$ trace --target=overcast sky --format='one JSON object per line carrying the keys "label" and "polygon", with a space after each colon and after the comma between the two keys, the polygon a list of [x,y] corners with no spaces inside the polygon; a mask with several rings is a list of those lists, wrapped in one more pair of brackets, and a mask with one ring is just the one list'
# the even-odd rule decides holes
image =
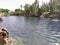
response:
{"label": "overcast sky", "polygon": [[[23,6],[26,4],[31,4],[36,0],[0,0],[0,8],[3,8],[13,10],[20,7],[20,5],[24,5]],[[42,3],[43,2],[47,2],[48,4],[49,0],[39,0],[39,4],[41,7]]]}

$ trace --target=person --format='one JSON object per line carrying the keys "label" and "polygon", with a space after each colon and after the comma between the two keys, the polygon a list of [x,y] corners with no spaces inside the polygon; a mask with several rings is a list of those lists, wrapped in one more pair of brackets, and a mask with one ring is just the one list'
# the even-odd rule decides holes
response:
{"label": "person", "polygon": [[8,34],[5,36],[9,37],[9,33],[8,33],[6,28],[2,28],[1,31],[4,31]]}
{"label": "person", "polygon": [[2,28],[0,31],[0,45],[7,45],[5,44],[10,45],[11,45],[11,41],[9,37],[9,33],[8,33],[6,28]]}

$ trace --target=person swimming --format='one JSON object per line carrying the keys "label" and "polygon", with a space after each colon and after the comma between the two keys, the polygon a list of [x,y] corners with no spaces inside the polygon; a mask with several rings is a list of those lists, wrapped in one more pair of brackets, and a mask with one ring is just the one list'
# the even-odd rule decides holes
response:
{"label": "person swimming", "polygon": [[11,40],[9,38],[9,33],[8,33],[6,28],[2,28],[0,31],[0,45],[7,45],[5,44],[10,45],[11,45]]}

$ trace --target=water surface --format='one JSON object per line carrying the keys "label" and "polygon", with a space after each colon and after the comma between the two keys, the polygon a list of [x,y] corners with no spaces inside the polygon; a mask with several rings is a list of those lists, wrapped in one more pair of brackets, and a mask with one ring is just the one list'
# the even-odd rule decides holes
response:
{"label": "water surface", "polygon": [[[57,21],[54,19],[42,19],[35,17],[30,17],[16,16],[8,16],[6,17],[2,17],[2,19],[4,20],[0,21],[0,28],[5,27],[7,27],[8,31],[10,34],[10,36],[16,38],[14,39],[18,38],[16,39],[21,39],[25,45],[56,45],[60,44],[60,20],[56,19],[59,21]],[[19,44],[20,43],[16,42],[17,43]],[[17,44],[16,43],[16,45],[17,45]]]}

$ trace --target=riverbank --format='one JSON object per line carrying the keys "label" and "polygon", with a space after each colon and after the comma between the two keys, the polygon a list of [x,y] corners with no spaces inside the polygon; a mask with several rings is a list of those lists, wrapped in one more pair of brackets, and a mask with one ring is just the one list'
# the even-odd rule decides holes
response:
{"label": "riverbank", "polygon": [[56,12],[51,13],[49,12],[45,13],[43,13],[44,18],[56,18],[60,19],[60,13]]}
{"label": "riverbank", "polygon": [[12,14],[10,15],[11,14],[0,13],[0,18],[4,16],[20,16],[31,17],[35,17],[46,18],[56,18],[60,19],[60,17],[59,13],[54,13],[44,12],[46,13],[42,13],[42,15],[34,15],[36,16],[32,15],[28,16],[29,15],[18,15]]}

